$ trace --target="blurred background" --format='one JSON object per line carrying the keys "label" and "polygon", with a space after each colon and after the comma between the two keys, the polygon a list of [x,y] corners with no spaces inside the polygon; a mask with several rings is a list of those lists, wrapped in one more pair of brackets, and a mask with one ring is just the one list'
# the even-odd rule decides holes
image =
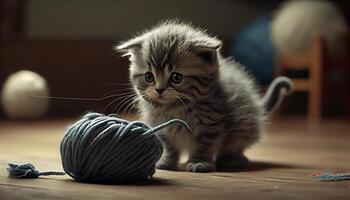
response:
{"label": "blurred background", "polygon": [[[101,0],[97,1],[79,0],[0,0],[0,85],[2,89],[2,106],[0,110],[0,118],[28,118],[41,116],[52,117],[67,117],[80,115],[87,111],[93,111],[109,113],[116,112],[116,107],[123,106],[122,99],[111,98],[96,100],[112,94],[124,93],[128,87],[128,61],[113,51],[113,47],[117,42],[128,39],[134,34],[157,24],[163,20],[176,18],[199,26],[206,29],[225,42],[221,52],[226,56],[231,56],[238,62],[244,64],[260,85],[263,91],[276,75],[284,75],[292,78],[295,84],[296,92],[286,100],[277,116],[297,116],[309,119],[350,118],[350,42],[347,29],[350,18],[350,1],[293,1],[289,2],[278,0],[261,1],[255,0],[181,0],[173,1],[151,0]],[[34,91],[37,96],[21,96],[21,80],[12,80],[12,84],[8,83],[11,75],[21,70],[29,70],[36,73],[46,80],[47,86],[42,86],[43,92]],[[44,95],[53,97],[95,98],[95,100],[52,99],[37,98]],[[21,113],[26,111],[22,106],[39,112],[31,115]],[[22,87],[33,90],[27,80],[22,80]]]}

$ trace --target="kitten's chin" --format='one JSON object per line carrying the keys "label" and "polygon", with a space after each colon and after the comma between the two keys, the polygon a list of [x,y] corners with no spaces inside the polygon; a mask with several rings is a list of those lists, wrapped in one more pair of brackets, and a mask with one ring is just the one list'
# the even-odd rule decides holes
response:
{"label": "kitten's chin", "polygon": [[168,105],[173,103],[175,101],[168,99],[162,98],[158,98],[153,100],[159,104],[164,105]]}
{"label": "kitten's chin", "polygon": [[145,98],[146,101],[154,105],[159,106],[164,106],[173,105],[175,102],[175,100],[170,99],[163,97],[159,97],[157,98]]}

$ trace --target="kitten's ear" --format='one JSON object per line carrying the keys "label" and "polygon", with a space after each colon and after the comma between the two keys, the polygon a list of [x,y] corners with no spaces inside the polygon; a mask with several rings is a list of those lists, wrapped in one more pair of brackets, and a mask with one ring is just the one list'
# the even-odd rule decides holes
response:
{"label": "kitten's ear", "polygon": [[137,37],[122,43],[114,47],[114,51],[115,50],[118,52],[124,53],[123,57],[124,56],[127,56],[131,55],[132,51],[139,50],[140,50],[142,46],[143,38],[141,37]]}
{"label": "kitten's ear", "polygon": [[214,38],[206,38],[204,39],[196,40],[192,41],[193,47],[194,47],[194,51],[198,57],[199,57],[208,62],[213,64],[214,63],[217,61],[218,51],[220,49],[221,45],[221,41]]}

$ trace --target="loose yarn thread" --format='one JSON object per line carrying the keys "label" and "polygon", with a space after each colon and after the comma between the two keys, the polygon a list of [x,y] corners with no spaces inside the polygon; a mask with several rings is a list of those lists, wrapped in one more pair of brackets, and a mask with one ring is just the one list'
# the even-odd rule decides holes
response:
{"label": "loose yarn thread", "polygon": [[315,173],[311,175],[313,178],[319,181],[323,182],[340,181],[346,180],[350,180],[350,173],[342,173],[338,174],[326,173]]}
{"label": "loose yarn thread", "polygon": [[9,166],[7,169],[9,173],[10,177],[17,178],[24,178],[26,179],[37,178],[40,176],[61,175],[65,175],[65,173],[63,172],[50,171],[48,172],[41,172],[37,171],[33,165],[29,163],[20,165],[9,163],[8,166]]}

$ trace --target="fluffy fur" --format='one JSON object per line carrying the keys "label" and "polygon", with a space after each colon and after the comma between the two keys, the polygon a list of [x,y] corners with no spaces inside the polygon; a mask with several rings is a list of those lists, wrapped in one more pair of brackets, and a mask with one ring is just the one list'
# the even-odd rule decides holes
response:
{"label": "fluffy fur", "polygon": [[169,127],[161,133],[166,150],[157,168],[178,170],[179,155],[184,151],[189,152],[189,159],[186,165],[186,170],[193,172],[209,172],[217,169],[224,170],[244,166],[247,162],[247,158],[243,154],[246,149],[257,141],[262,131],[268,114],[282,98],[284,91],[290,92],[291,88],[290,83],[287,78],[276,80],[267,96],[263,99],[259,96],[253,80],[247,74],[240,65],[229,59],[222,58],[219,52],[221,41],[209,35],[204,31],[189,25],[172,21],[168,21],[116,47],[118,51],[124,52],[130,59],[130,80],[137,95],[138,104],[143,120],[152,126],[157,125],[174,118],[183,119],[191,127],[192,133],[188,134],[185,129],[178,127]]}

